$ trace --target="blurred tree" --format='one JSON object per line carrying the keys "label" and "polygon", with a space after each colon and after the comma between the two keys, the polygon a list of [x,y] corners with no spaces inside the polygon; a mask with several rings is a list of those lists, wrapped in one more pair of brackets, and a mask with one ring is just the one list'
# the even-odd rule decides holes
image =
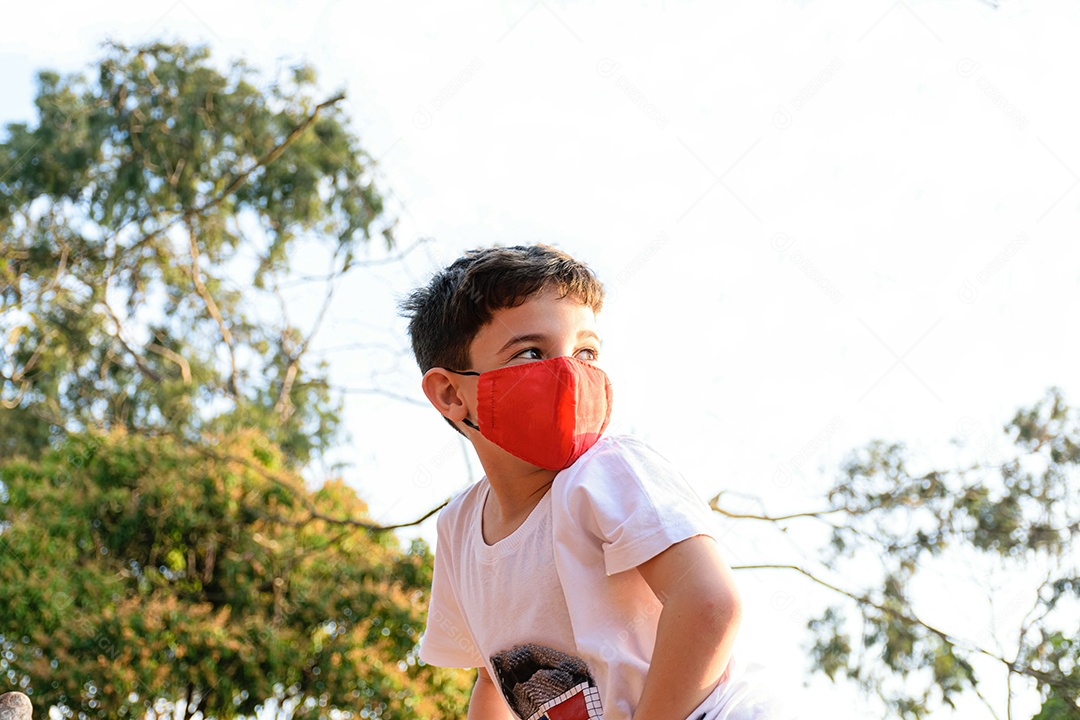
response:
{"label": "blurred tree", "polygon": [[[302,65],[263,88],[252,70],[237,61],[223,73],[212,66],[206,49],[156,43],[133,48],[111,43],[90,77],[41,72],[36,100],[38,125],[10,124],[0,150],[0,404],[0,455],[36,457],[66,431],[120,428],[143,433],[174,433],[193,440],[203,431],[217,432],[257,426],[283,449],[290,464],[302,464],[333,441],[340,403],[328,389],[325,366],[306,362],[305,353],[333,295],[335,281],[354,266],[358,249],[377,235],[390,247],[393,231],[371,177],[369,159],[350,130],[338,96],[319,103],[312,99],[316,74]],[[308,333],[291,321],[281,288],[300,256],[312,250],[322,250],[331,265],[313,291],[324,300]]]}
{"label": "blurred tree", "polygon": [[[785,568],[843,597],[844,602],[809,620],[811,667],[834,680],[846,678],[882,700],[896,718],[920,718],[943,704],[952,708],[958,697],[969,690],[983,700],[991,716],[1014,718],[1013,700],[1019,688],[1036,686],[1044,700],[1040,720],[1080,720],[1080,492],[1080,412],[1068,407],[1060,391],[1053,387],[1034,407],[1018,410],[999,440],[971,427],[957,444],[976,455],[966,467],[913,470],[920,463],[900,444],[876,441],[851,455],[821,510],[773,516],[737,512],[721,506],[722,494],[712,500],[713,509],[729,517],[774,523],[786,531],[793,522],[818,522],[829,532],[819,568],[761,563],[744,568]],[[925,620],[926,601],[941,595],[916,590],[930,566],[942,567],[942,562],[983,573],[985,601],[965,609],[965,614],[990,613],[985,630],[968,637]],[[1026,607],[1016,601],[1027,596]]]}
{"label": "blurred tree", "polygon": [[[280,717],[325,718],[332,708],[384,718],[451,717],[464,713],[462,676],[418,665],[414,654],[423,620],[432,559],[423,543],[402,552],[394,536],[364,520],[364,505],[339,481],[310,494],[295,473],[335,442],[341,401],[308,351],[340,281],[375,238],[393,248],[392,226],[366,156],[340,107],[343,94],[317,103],[314,71],[296,66],[267,84],[241,62],[219,71],[205,49],[159,43],[130,48],[113,43],[87,76],[39,73],[36,125],[10,124],[0,148],[0,629],[0,676],[34,694],[35,702],[78,717],[165,716],[172,710],[224,719],[251,713],[259,703],[278,704]],[[319,302],[298,309],[288,296],[292,286]]]}
{"label": "blurred tree", "polygon": [[[141,438],[118,430],[107,436],[77,435],[39,460],[0,462],[0,543],[0,673],[31,694],[39,709],[53,705],[67,717],[94,718],[139,717],[232,718],[251,715],[261,706],[276,710],[276,718],[327,718],[334,709],[370,718],[463,718],[471,683],[464,673],[421,665],[415,657],[432,570],[432,555],[421,540],[404,552],[391,534],[367,531],[365,506],[346,485],[333,481],[312,494],[288,468],[281,453],[255,430],[232,435],[211,446],[185,445],[170,437]],[[319,519],[319,513],[355,519],[352,527]]]}

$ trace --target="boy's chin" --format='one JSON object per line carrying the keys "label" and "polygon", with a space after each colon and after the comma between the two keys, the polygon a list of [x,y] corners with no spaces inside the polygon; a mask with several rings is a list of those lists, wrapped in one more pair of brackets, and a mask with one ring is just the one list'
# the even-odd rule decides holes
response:
{"label": "boy's chin", "polygon": [[522,475],[538,472],[553,472],[524,460],[477,434],[479,436],[471,439],[480,461],[490,475],[490,468],[498,468],[502,473],[509,472]]}

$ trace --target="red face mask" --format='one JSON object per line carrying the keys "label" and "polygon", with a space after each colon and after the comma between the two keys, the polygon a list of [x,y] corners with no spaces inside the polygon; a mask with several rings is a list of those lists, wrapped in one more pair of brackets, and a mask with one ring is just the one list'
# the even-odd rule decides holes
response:
{"label": "red face mask", "polygon": [[478,404],[479,428],[465,418],[465,424],[478,430],[484,437],[513,455],[533,465],[551,470],[561,470],[569,466],[598,441],[610,420],[612,396],[610,381],[605,373],[595,366],[568,356],[520,364],[481,373],[452,371],[458,374],[478,376]]}

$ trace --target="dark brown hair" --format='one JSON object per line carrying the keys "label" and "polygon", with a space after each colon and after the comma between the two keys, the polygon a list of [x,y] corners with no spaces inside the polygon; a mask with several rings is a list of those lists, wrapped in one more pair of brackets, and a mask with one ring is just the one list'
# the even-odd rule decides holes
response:
{"label": "dark brown hair", "polygon": [[538,244],[531,246],[494,247],[471,250],[433,277],[427,285],[412,292],[401,304],[402,313],[410,319],[409,332],[415,356],[422,373],[435,366],[459,370],[471,369],[469,346],[481,328],[490,321],[495,311],[519,305],[543,289],[553,288],[563,297],[571,296],[599,313],[605,296],[603,286],[587,266],[555,248]]}

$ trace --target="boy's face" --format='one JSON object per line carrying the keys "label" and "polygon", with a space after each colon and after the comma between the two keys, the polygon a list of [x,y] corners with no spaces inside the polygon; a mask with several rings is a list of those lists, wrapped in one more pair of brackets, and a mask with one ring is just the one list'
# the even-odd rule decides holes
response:
{"label": "boy's face", "polygon": [[[461,369],[481,373],[505,367],[565,356],[569,356],[588,363],[598,363],[600,343],[594,310],[570,296],[561,298],[556,290],[546,289],[534,295],[518,306],[495,311],[491,320],[481,328],[469,346],[470,367]],[[463,420],[467,418],[474,424],[479,424],[477,409],[478,377],[453,374],[442,368],[433,368],[424,375],[424,392],[439,411],[463,429],[482,457],[498,457],[509,463],[523,463],[475,431],[466,427]]]}
{"label": "boy's face", "polygon": [[[594,310],[570,296],[560,298],[557,291],[546,288],[518,306],[495,311],[490,322],[482,327],[470,345],[471,370],[480,372],[564,356],[569,356],[588,363],[595,363],[599,360],[600,342]],[[467,417],[475,424],[479,423],[477,411],[477,377],[459,376],[458,388],[467,409]],[[478,432],[473,431],[468,434],[483,457],[493,453],[515,465],[523,463],[489,441]]]}

